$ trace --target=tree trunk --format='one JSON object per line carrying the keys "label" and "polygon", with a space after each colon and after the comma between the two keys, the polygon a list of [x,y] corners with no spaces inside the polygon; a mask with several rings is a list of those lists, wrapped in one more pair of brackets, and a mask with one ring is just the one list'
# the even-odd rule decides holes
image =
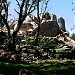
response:
{"label": "tree trunk", "polygon": [[15,40],[17,36],[17,32],[18,32],[23,22],[19,20],[18,23],[17,27],[14,31],[12,37],[12,44],[14,51],[16,47],[15,42],[16,44]]}
{"label": "tree trunk", "polygon": [[35,41],[35,45],[38,45],[38,41],[39,35],[40,26],[40,22],[39,11],[39,0],[38,0],[37,5],[37,14],[38,22],[38,26],[37,33]]}

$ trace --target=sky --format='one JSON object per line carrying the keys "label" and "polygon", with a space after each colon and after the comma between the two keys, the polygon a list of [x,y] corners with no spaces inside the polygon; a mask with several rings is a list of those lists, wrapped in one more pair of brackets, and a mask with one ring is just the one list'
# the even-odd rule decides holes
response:
{"label": "sky", "polygon": [[[50,0],[48,4],[48,6],[47,10],[50,10],[47,12],[50,12],[56,15],[57,17],[58,18],[63,17],[65,21],[65,25],[66,29],[67,30],[71,33],[75,32],[74,31],[73,29],[71,32],[71,27],[72,29],[74,24],[75,26],[74,19],[74,11],[71,10],[73,9],[75,5],[72,5],[72,2],[74,1],[75,3],[75,0],[55,0]],[[17,18],[18,16],[16,12],[15,13],[14,9],[18,9],[16,5],[16,3],[17,5],[16,0],[7,0],[11,2],[9,9],[9,14],[11,14],[11,15],[9,19],[13,18]],[[40,6],[40,8],[41,8],[41,7]]]}

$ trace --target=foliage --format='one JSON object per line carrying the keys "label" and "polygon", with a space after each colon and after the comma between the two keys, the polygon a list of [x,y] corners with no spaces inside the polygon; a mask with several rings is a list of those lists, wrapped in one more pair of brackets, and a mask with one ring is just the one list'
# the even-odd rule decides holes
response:
{"label": "foliage", "polygon": [[50,39],[45,37],[41,37],[39,42],[39,46],[40,45],[48,47],[52,47],[53,46],[54,48],[57,44],[57,43],[54,39]]}
{"label": "foliage", "polygon": [[[57,41],[53,39],[51,39],[44,37],[39,37],[39,40],[38,44],[39,46],[48,47],[56,47],[57,43]],[[35,45],[35,37],[33,36],[29,37],[31,36],[26,36],[24,40],[24,41],[19,42],[22,44]]]}

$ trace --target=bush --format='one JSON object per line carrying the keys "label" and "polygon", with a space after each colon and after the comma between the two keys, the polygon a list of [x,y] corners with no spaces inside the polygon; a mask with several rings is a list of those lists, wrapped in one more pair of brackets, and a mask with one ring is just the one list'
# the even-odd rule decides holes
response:
{"label": "bush", "polygon": [[[56,47],[57,43],[57,40],[52,38],[53,39],[51,39],[44,37],[39,37],[39,40],[38,45],[40,46],[52,48],[51,47],[53,48]],[[26,45],[24,44],[31,45],[35,45],[35,37],[33,36],[26,36],[24,39],[24,41],[18,41],[18,43],[22,44]]]}

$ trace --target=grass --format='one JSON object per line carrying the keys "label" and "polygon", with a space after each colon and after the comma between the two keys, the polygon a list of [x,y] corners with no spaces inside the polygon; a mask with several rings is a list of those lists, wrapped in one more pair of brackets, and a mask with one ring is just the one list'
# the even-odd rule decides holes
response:
{"label": "grass", "polygon": [[[4,75],[14,75],[15,74],[15,75],[19,75],[19,71],[20,69],[26,69],[32,72],[31,72],[39,75],[51,75],[51,74],[56,74],[56,75],[61,74],[62,75],[64,74],[64,75],[67,75],[68,74],[68,75],[71,75],[71,74],[74,75],[75,73],[74,70],[75,70],[75,60],[72,60],[72,62],[74,62],[74,63],[71,65],[70,64],[64,65],[63,64],[55,64],[56,62],[59,62],[59,60],[50,60],[48,59],[48,60],[44,60],[43,63],[41,62],[37,64],[36,63],[32,63],[32,64],[11,64],[11,63],[0,62],[0,74],[4,74]],[[53,62],[53,65],[52,62]],[[46,61],[44,62],[44,61]],[[73,72],[71,73],[71,72]],[[65,74],[66,73],[66,74]],[[68,73],[69,73],[69,74]]]}

